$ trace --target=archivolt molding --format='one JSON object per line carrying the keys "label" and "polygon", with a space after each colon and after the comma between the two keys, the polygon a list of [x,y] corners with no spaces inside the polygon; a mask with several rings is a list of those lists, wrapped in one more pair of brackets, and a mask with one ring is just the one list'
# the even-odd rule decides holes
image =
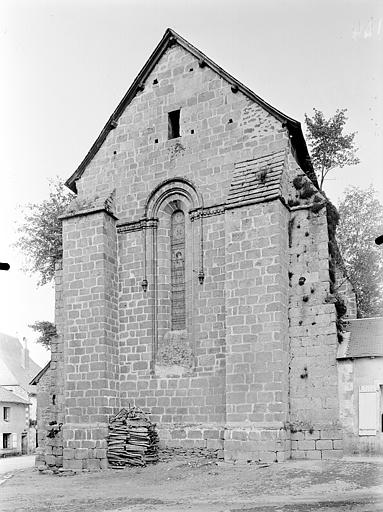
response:
{"label": "archivolt molding", "polygon": [[145,208],[145,218],[148,219],[157,217],[159,208],[163,202],[173,195],[178,194],[185,197],[190,202],[190,210],[201,208],[203,209],[203,199],[202,194],[198,192],[194,184],[185,178],[179,177],[166,180],[158,185],[149,196]]}

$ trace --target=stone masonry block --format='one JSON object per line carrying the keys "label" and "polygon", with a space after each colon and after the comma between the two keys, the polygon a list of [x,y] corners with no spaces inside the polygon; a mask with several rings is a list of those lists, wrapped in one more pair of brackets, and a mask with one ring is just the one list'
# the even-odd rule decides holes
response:
{"label": "stone masonry block", "polygon": [[171,432],[171,436],[173,440],[176,439],[186,439],[186,434],[185,430],[181,430],[177,429],[178,430],[174,430]]}
{"label": "stone masonry block", "polygon": [[333,444],[332,440],[328,439],[323,439],[321,440],[317,440],[315,445],[317,450],[330,450],[333,448]]}
{"label": "stone masonry block", "polygon": [[74,450],[75,454],[74,452],[75,459],[84,459],[88,458],[89,454],[89,450],[85,448],[78,448]]}
{"label": "stone masonry block", "polygon": [[320,432],[319,430],[315,430],[311,432],[310,431],[306,431],[304,432],[304,436],[306,440],[315,440],[320,439]]}
{"label": "stone masonry block", "polygon": [[291,440],[294,441],[303,441],[305,438],[305,436],[303,432],[292,432],[291,435]]}
{"label": "stone masonry block", "polygon": [[206,439],[218,439],[219,437],[219,431],[217,430],[204,430],[203,434],[203,438]]}
{"label": "stone masonry block", "polygon": [[202,431],[200,430],[188,430],[187,433],[187,437],[190,439],[202,439]]}
{"label": "stone masonry block", "polygon": [[209,449],[218,450],[223,448],[224,441],[223,440],[215,439],[208,439],[207,442],[207,449]]}
{"label": "stone masonry block", "polygon": [[333,449],[336,450],[342,450],[344,446],[344,444],[343,440],[333,440]]}
{"label": "stone masonry block", "polygon": [[309,450],[305,452],[306,459],[319,460],[322,458],[322,454],[320,450]]}
{"label": "stone masonry block", "polygon": [[306,457],[306,453],[305,451],[297,450],[296,451],[292,451],[291,456],[292,459],[305,459]]}
{"label": "stone masonry block", "polygon": [[333,430],[322,430],[321,433],[321,439],[343,439],[343,434],[341,430],[336,429]]}
{"label": "stone masonry block", "polygon": [[70,448],[64,448],[63,451],[63,456],[64,460],[69,460],[74,459],[74,449]]}
{"label": "stone masonry block", "polygon": [[313,440],[311,441],[305,440],[301,441],[298,441],[298,450],[302,451],[303,450],[315,450],[315,441]]}
{"label": "stone masonry block", "polygon": [[322,459],[339,459],[343,457],[343,450],[322,450]]}
{"label": "stone masonry block", "polygon": [[83,469],[82,460],[70,459],[72,460],[65,460],[64,458],[63,464],[63,468],[65,469],[78,470],[78,471]]}
{"label": "stone masonry block", "polygon": [[100,459],[99,461],[100,465],[100,469],[102,469],[103,470],[108,468],[109,466],[107,459]]}
{"label": "stone masonry block", "polygon": [[105,449],[95,449],[94,452],[94,457],[99,459],[103,459],[107,457],[106,456],[107,450]]}
{"label": "stone masonry block", "polygon": [[101,459],[95,458],[91,459],[87,459],[83,461],[83,468],[86,469],[93,471],[96,471],[101,469],[100,460]]}
{"label": "stone masonry block", "polygon": [[232,431],[232,436],[231,436],[233,440],[246,441],[248,438],[248,433],[245,431]]}

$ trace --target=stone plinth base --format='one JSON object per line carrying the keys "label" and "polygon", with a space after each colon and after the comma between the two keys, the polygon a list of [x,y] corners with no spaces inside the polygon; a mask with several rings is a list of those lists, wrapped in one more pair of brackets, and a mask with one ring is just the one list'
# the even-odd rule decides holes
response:
{"label": "stone plinth base", "polygon": [[80,470],[86,469],[91,470],[105,469],[108,467],[107,458],[107,446],[108,424],[102,424],[93,425],[83,424],[77,425],[73,424],[68,424],[63,427],[64,450],[63,448],[63,469]]}
{"label": "stone plinth base", "polygon": [[343,432],[339,429],[319,429],[311,430],[300,430],[296,432],[291,432],[291,459],[338,459],[343,457]]}
{"label": "stone plinth base", "polygon": [[224,455],[225,461],[250,462],[256,461],[267,462],[282,462],[290,457],[290,443],[287,430],[280,428],[276,429],[270,428],[239,428],[231,427],[225,429],[224,436]]}

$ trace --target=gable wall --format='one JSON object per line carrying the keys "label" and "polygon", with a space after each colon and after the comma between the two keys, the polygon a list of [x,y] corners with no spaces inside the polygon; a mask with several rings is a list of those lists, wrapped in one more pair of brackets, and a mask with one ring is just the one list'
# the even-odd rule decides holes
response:
{"label": "gable wall", "polygon": [[[137,94],[118,121],[118,127],[111,131],[102,147],[87,168],[77,185],[80,199],[92,197],[96,194],[103,195],[116,188],[116,214],[119,219],[134,220],[143,216],[145,203],[151,191],[160,183],[169,177],[182,176],[191,180],[203,192],[205,205],[224,203],[229,188],[234,163],[270,153],[287,145],[288,139],[286,131],[276,119],[259,106],[254,104],[240,92],[233,94],[230,85],[208,68],[200,68],[196,59],[178,45],[167,50],[145,83],[145,90]],[[181,138],[168,140],[168,112],[181,108]],[[158,80],[158,85],[153,85],[154,78]]]}

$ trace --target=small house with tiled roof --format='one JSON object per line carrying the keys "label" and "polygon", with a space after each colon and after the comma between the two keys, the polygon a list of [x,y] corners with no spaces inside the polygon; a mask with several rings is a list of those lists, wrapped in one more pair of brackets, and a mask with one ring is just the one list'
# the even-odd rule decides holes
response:
{"label": "small house with tiled roof", "polygon": [[52,346],[51,420],[62,427],[46,450],[48,463],[74,469],[107,467],[106,448],[109,418],[128,404],[142,407],[158,425],[161,443],[171,449],[188,449],[232,460],[283,460],[290,457],[313,458],[341,457],[343,432],[340,427],[336,359],[338,340],[334,287],[328,244],[334,228],[328,222],[326,201],[319,189],[299,122],[270,105],[174,31],[168,29],[98,136],[82,162],[66,183],[77,195],[63,217],[63,261],[56,277],[57,338]]}
{"label": "small house with tiled roof", "polygon": [[28,383],[40,368],[30,357],[25,338],[21,342],[15,337],[0,333],[0,456],[33,452],[36,447],[36,389]]}
{"label": "small house with tiled roof", "polygon": [[345,429],[345,449],[350,453],[383,454],[383,318],[371,318],[355,319],[348,321],[344,335],[344,342],[339,346],[337,359],[339,372],[340,409],[341,419]]}

